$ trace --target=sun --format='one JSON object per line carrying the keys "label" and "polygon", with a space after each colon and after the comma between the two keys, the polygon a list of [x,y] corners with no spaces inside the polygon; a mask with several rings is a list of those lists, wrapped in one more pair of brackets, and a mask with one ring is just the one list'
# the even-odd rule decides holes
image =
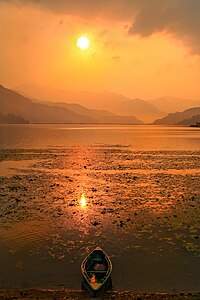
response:
{"label": "sun", "polygon": [[88,37],[84,36],[80,36],[77,40],[76,44],[78,48],[80,48],[82,50],[86,50],[90,45],[90,41]]}

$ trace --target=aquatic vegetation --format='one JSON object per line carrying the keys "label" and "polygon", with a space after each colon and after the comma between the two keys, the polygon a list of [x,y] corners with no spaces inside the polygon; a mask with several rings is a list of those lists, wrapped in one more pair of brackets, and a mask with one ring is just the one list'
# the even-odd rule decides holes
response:
{"label": "aquatic vegetation", "polygon": [[[200,171],[198,167],[200,158],[200,151],[136,151],[124,146],[110,147],[106,146],[92,147],[72,147],[55,149],[33,150],[0,150],[0,157],[3,162],[13,161],[8,166],[9,172],[0,177],[0,222],[1,226],[0,233],[0,252],[5,251],[2,245],[6,247],[8,255],[15,259],[16,269],[24,269],[24,262],[16,259],[20,252],[29,257],[46,260],[58,265],[62,262],[70,264],[77,264],[96,244],[100,244],[103,248],[108,249],[115,262],[121,257],[131,257],[133,264],[137,264],[137,257],[141,255],[146,264],[150,264],[149,257],[164,268],[165,264],[164,258],[168,255],[175,265],[180,267],[181,259],[186,260],[187,269],[197,264],[196,258],[200,257],[200,192],[199,187]],[[27,160],[29,165],[23,163]]]}

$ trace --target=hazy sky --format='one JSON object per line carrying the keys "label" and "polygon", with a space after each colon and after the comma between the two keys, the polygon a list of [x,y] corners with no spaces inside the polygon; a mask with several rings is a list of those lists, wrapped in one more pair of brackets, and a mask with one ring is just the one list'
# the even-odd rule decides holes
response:
{"label": "hazy sky", "polygon": [[[48,0],[0,0],[0,83],[10,88],[32,82],[55,87],[60,89],[98,91],[106,90],[123,94],[133,98],[137,97],[149,99],[168,94],[174,96],[192,99],[200,99],[200,0]],[[91,41],[91,46],[84,52],[76,47],[76,38],[83,34],[87,35]]]}

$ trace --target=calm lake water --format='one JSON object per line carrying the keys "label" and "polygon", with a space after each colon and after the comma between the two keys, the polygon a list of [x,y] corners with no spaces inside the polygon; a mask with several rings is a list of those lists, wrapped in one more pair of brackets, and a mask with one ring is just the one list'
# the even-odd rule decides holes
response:
{"label": "calm lake water", "polygon": [[129,145],[136,150],[200,150],[200,133],[199,128],[183,127],[152,126],[130,125],[61,125],[0,125],[0,148],[33,148],[62,147],[78,145],[96,145],[101,144],[114,145],[118,144],[123,145]]}
{"label": "calm lake water", "polygon": [[0,288],[53,288],[80,289],[81,285],[80,265],[85,256],[97,246],[102,247],[111,258],[113,265],[112,279],[115,290],[132,290],[146,292],[199,292],[200,272],[200,133],[199,128],[157,126],[103,125],[0,125],[0,267]]}

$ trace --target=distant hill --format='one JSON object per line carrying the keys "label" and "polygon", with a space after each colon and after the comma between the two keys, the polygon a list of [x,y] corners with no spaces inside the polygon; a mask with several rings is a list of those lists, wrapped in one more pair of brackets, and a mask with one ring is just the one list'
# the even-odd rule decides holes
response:
{"label": "distant hill", "polygon": [[114,116],[115,114],[109,111],[104,110],[90,109],[87,108],[79,104],[73,103],[58,102],[42,101],[36,101],[40,103],[46,104],[49,106],[57,106],[69,109],[76,113],[86,116],[94,118],[99,118],[103,116]]}
{"label": "distant hill", "polygon": [[78,123],[86,123],[86,122],[90,123],[94,122],[94,119],[84,116],[82,116],[71,111],[66,108],[56,107],[58,106],[51,107],[44,104],[36,103],[25,97],[2,86],[0,86],[0,113],[5,115],[10,114],[18,115],[24,118],[32,123]]}
{"label": "distant hill", "polygon": [[193,125],[197,123],[200,123],[200,114],[196,115],[188,119],[185,119],[179,122],[178,125]]}
{"label": "distant hill", "polygon": [[118,112],[120,111],[122,115],[129,115],[134,112],[134,115],[138,118],[145,121],[145,123],[151,123],[157,118],[165,116],[166,114],[160,111],[154,106],[150,104],[146,101],[141,99],[133,99],[131,100],[125,101],[120,105],[113,107],[113,111]]}
{"label": "distant hill", "polygon": [[9,113],[5,115],[4,115],[0,113],[0,124],[27,124],[30,122],[26,120],[22,117],[18,115],[15,115],[11,113]]}
{"label": "distant hill", "polygon": [[104,110],[90,109],[87,108],[79,104],[72,103],[56,102],[47,102],[49,106],[55,105],[60,107],[64,107],[82,115],[90,117],[95,118],[96,122],[99,123],[112,123],[137,124],[142,124],[144,123],[140,120],[139,120],[133,116],[129,116],[123,115],[124,116],[118,115],[117,115],[109,111]]}
{"label": "distant hill", "polygon": [[200,101],[188,100],[169,96],[165,96],[152,100],[147,101],[159,110],[166,113],[170,113],[179,112],[187,109],[193,107],[199,107],[200,105]]}
{"label": "distant hill", "polygon": [[79,104],[91,109],[103,110],[107,110],[113,113],[118,115],[129,116],[134,116],[138,119],[142,120],[146,123],[151,123],[156,119],[162,117],[166,114],[147,101],[140,99],[131,99],[122,95],[105,91],[103,92],[90,92],[84,91],[80,92],[76,92],[65,90],[61,90],[50,87],[37,85],[38,84],[30,84],[15,88],[27,96],[34,98],[35,99],[43,99],[47,101],[71,103]]}
{"label": "distant hill", "polygon": [[13,114],[19,116],[32,123],[101,123],[105,117],[108,123],[117,123],[122,121],[126,123],[140,124],[143,123],[132,115],[131,118],[121,117],[109,112],[105,111],[99,111],[95,110],[93,111],[75,104],[66,104],[54,103],[50,105],[33,101],[23,96],[18,93],[4,87],[0,85],[0,113],[4,115],[9,114]]}
{"label": "distant hill", "polygon": [[[185,121],[191,119],[192,119],[197,116],[200,115],[200,107],[194,107],[196,108],[192,108],[182,111],[183,112],[171,113],[169,114],[165,117],[161,119],[159,119],[153,122],[153,124],[160,124],[171,125],[180,124],[185,124],[189,121]],[[193,122],[192,120],[191,122]]]}

